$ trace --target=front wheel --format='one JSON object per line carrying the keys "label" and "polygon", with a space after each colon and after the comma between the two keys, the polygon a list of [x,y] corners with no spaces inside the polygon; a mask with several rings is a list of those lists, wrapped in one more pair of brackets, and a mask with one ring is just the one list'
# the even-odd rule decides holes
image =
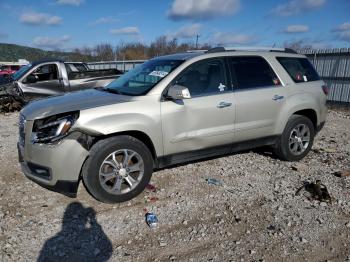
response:
{"label": "front wheel", "polygon": [[96,143],[92,148],[90,152],[90,156],[84,165],[82,174],[84,183],[88,191],[98,200],[108,203],[115,203],[127,201],[133,198],[142,192],[151,179],[153,168],[153,158],[148,148],[140,141],[134,137],[123,135],[102,140]]}
{"label": "front wheel", "polygon": [[299,161],[307,155],[311,148],[313,144],[315,133],[314,126],[310,119],[304,116],[300,115],[292,115],[287,123],[285,128],[274,150],[275,153],[280,159],[288,161]]}

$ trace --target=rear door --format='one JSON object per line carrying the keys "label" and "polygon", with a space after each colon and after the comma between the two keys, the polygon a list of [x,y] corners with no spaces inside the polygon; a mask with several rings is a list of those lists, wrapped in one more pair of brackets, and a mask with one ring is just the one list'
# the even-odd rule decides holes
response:
{"label": "rear door", "polygon": [[236,107],[235,132],[235,141],[241,141],[270,136],[274,135],[275,126],[280,111],[285,101],[286,92],[278,77],[265,59],[259,56],[241,56],[229,58],[229,66],[232,79],[234,94],[234,99]]}
{"label": "rear door", "polygon": [[208,148],[231,143],[233,139],[235,108],[233,102],[233,94],[232,90],[227,83],[227,73],[224,59],[218,58],[202,60],[191,65],[172,82],[172,84],[181,85],[188,88],[191,95],[191,99],[184,99],[180,101],[162,101],[161,106],[162,126],[164,150],[165,155]]}

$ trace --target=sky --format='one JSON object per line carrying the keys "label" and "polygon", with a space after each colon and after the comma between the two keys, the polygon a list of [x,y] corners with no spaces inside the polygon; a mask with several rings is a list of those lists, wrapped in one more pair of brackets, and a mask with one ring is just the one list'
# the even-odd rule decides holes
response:
{"label": "sky", "polygon": [[343,47],[350,47],[350,0],[173,0],[62,0],[14,0],[8,1],[0,0],[0,42],[17,44],[41,48],[48,50],[70,50],[84,46],[89,47],[102,43],[109,43],[113,45],[130,42],[140,42],[147,44],[163,35],[170,39],[176,38],[179,42],[195,42],[198,34],[199,44],[207,43],[213,46],[282,46],[286,43],[299,42],[311,45],[316,48]]}

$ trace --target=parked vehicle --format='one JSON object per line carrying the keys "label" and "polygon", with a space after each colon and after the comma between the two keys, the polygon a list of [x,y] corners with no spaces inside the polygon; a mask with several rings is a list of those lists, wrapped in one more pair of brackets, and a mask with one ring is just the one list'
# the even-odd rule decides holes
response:
{"label": "parked vehicle", "polygon": [[43,60],[34,62],[22,67],[22,68],[12,75],[11,78],[0,86],[0,90],[11,89],[17,89],[23,96],[26,101],[32,100],[34,98],[63,94],[69,92],[98,87],[104,87],[116,78],[119,77],[122,72],[116,69],[102,70],[90,70],[87,65],[83,63],[69,62],[68,63],[55,59],[53,60]]}
{"label": "parked vehicle", "polygon": [[111,203],[126,201],[138,195],[150,181],[153,170],[191,161],[266,145],[271,146],[278,157],[288,161],[297,161],[305,157],[312,147],[315,135],[324,125],[327,113],[326,102],[327,89],[306,57],[287,49],[262,49],[244,50],[224,48],[215,48],[207,51],[184,53],[154,58],[127,73],[100,90],[89,90],[50,98],[31,103],[21,111],[19,126],[19,158],[25,175],[42,186],[74,197],[81,177],[87,189],[98,200]]}
{"label": "parked vehicle", "polygon": [[20,69],[21,66],[19,65],[0,65],[0,77],[8,77]]}

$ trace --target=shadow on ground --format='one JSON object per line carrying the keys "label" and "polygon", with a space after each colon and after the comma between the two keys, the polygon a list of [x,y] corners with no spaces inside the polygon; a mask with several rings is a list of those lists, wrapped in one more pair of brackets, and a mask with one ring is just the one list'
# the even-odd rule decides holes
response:
{"label": "shadow on ground", "polygon": [[94,209],[90,208],[84,208],[82,204],[78,202],[75,202],[68,205],[64,214],[62,228],[58,234],[46,241],[41,251],[37,261],[107,261],[111,256],[113,251],[111,242],[103,231],[101,227],[96,220],[96,213]]}

